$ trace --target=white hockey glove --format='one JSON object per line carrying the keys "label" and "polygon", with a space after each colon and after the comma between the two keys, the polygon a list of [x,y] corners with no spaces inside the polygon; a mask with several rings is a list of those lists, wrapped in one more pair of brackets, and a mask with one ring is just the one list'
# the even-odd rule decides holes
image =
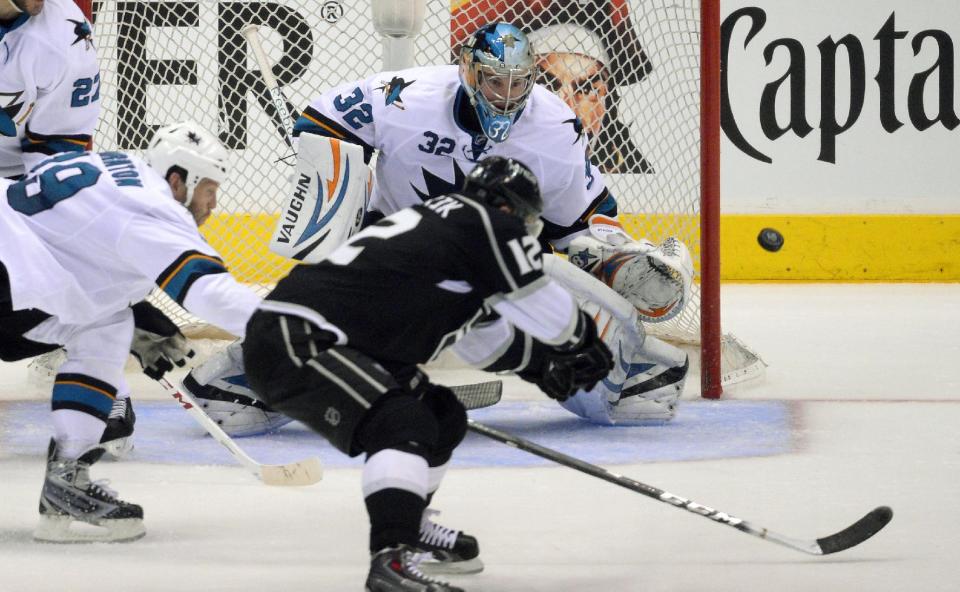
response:
{"label": "white hockey glove", "polygon": [[208,416],[215,420],[227,434],[233,437],[253,436],[273,431],[293,420],[275,411],[259,401],[247,382],[243,363],[241,341],[232,342],[228,347],[212,356],[205,362],[189,372],[181,383],[181,387],[193,397]]}
{"label": "white hockey glove", "polygon": [[131,307],[133,312],[135,328],[131,348],[131,352],[139,362],[145,375],[157,381],[175,365],[181,367],[185,366],[187,358],[192,358],[195,354],[188,342],[175,323],[162,312],[147,301],[141,301]]}
{"label": "white hockey glove", "polygon": [[690,299],[693,273],[692,261],[687,247],[673,236],[657,246],[646,240],[636,241],[627,234],[617,221],[604,216],[594,215],[590,220],[591,236],[580,236],[571,241],[568,251],[570,262],[587,271],[604,282],[636,307],[641,320],[649,322],[660,322],[668,320],[679,314],[685,304]]}

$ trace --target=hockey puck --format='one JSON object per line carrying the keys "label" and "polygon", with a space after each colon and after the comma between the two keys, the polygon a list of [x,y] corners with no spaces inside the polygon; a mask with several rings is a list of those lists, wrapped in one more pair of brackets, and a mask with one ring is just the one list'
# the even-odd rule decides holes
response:
{"label": "hockey puck", "polygon": [[779,251],[782,247],[784,243],[784,237],[780,232],[772,228],[763,228],[760,232],[757,238],[758,242],[762,248],[768,251],[773,252]]}

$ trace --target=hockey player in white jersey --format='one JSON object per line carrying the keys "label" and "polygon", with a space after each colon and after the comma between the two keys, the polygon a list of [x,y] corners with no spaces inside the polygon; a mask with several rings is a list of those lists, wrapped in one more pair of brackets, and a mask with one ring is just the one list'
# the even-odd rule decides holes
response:
{"label": "hockey player in white jersey", "polygon": [[[603,281],[637,308],[639,318],[651,323],[677,316],[689,296],[693,270],[687,247],[672,238],[660,246],[630,238],[616,220],[617,205],[597,167],[588,160],[585,134],[571,108],[546,88],[535,84],[535,61],[527,36],[511,24],[495,23],[480,28],[462,48],[458,65],[419,68],[377,74],[364,80],[345,83],[313,100],[294,125],[304,172],[299,178],[325,177],[324,167],[303,160],[326,149],[330,137],[362,148],[368,161],[377,152],[369,220],[457,189],[481,157],[496,155],[511,157],[527,164],[539,179],[544,202],[542,240]],[[619,357],[609,379],[561,404],[570,411],[600,424],[618,424],[672,419],[687,373],[687,357],[681,350],[649,336],[644,343],[642,326],[630,326],[587,299],[582,304],[600,326],[610,349]],[[189,375],[184,384],[233,435],[251,435],[286,423],[282,417],[256,404],[244,380],[224,380],[231,370],[215,359],[210,365],[224,367]],[[503,343],[459,347],[458,352],[471,364],[487,369],[522,373],[537,343],[519,331],[502,334]],[[331,220],[325,228],[310,222],[302,236],[286,241],[297,248],[280,253],[308,261],[335,246],[345,235],[333,229],[338,218],[314,215],[318,221]],[[292,207],[306,211],[301,198],[322,188],[298,185]],[[362,203],[362,192],[347,192],[346,202],[335,201],[351,224],[350,194]],[[284,212],[283,219],[296,218],[296,212]],[[243,370],[233,367],[235,377]]]}
{"label": "hockey player in white jersey", "polygon": [[[91,140],[100,110],[100,75],[91,27],[73,0],[9,0],[0,3],[0,35],[5,47],[4,66],[0,72],[0,177],[18,179],[29,169],[52,154],[84,151]],[[135,416],[127,392],[119,394],[103,437],[109,452],[118,456],[130,448]],[[164,338],[169,346],[178,337],[161,313],[143,301],[134,307],[139,339]],[[20,341],[18,349],[19,356],[44,355],[36,363],[40,366],[62,364],[63,352],[58,346]],[[175,359],[184,354],[173,347],[168,353]]]}
{"label": "hockey player in white jersey", "polygon": [[62,152],[82,152],[90,141],[98,118],[100,106],[100,74],[90,25],[73,0],[4,0],[0,5],[0,35],[4,48],[3,67],[0,71],[0,177],[17,177],[50,155]]}
{"label": "hockey player in white jersey", "polygon": [[[156,286],[195,315],[242,337],[247,320],[261,299],[232,278],[217,253],[199,234],[197,225],[215,204],[217,189],[227,174],[227,153],[216,138],[195,124],[185,122],[159,130],[146,154],[150,164],[133,155],[113,152],[59,154],[40,163],[20,182],[2,181],[0,205],[0,325],[5,326],[3,352],[16,351],[18,344],[8,327],[19,323],[23,341],[65,345],[68,357],[58,371],[52,391],[52,418],[54,430],[40,502],[40,522],[34,538],[65,543],[80,540],[128,541],[144,535],[141,507],[118,499],[117,494],[90,478],[90,467],[104,453],[98,442],[118,392],[126,387],[123,371],[135,329],[130,302],[139,302]],[[74,520],[101,526],[93,532],[69,529]],[[148,344],[143,353],[152,358]]]}

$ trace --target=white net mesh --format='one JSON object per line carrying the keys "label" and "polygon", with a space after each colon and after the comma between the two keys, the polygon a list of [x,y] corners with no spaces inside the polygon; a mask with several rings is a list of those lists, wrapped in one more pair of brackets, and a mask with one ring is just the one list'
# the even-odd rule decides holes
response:
{"label": "white net mesh", "polygon": [[[94,34],[102,66],[102,118],[94,140],[97,150],[141,150],[157,127],[189,118],[216,132],[232,152],[233,171],[221,190],[217,212],[202,230],[239,279],[267,291],[291,266],[265,248],[288,183],[289,167],[276,161],[287,152],[266,88],[240,30],[249,23],[259,25],[262,41],[292,110],[297,111],[319,93],[341,82],[364,78],[381,69],[380,40],[372,25],[370,2],[355,0],[285,0],[270,2],[204,0],[161,2],[107,0],[93,3]],[[687,244],[695,261],[699,261],[699,0],[426,0],[426,22],[415,42],[416,65],[451,63],[454,49],[479,26],[493,20],[508,20],[531,34],[541,70],[539,81],[557,92],[579,116],[590,139],[591,156],[605,174],[608,187],[617,198],[628,232],[657,242],[673,234]],[[695,297],[679,318],[647,329],[676,341],[695,343],[699,340],[699,284],[694,284]],[[182,324],[195,321],[172,303],[166,304]]]}

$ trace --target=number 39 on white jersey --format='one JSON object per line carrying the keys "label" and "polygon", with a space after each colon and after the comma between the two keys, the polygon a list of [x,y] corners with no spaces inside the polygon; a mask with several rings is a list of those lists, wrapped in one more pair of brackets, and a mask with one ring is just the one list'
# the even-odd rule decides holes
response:
{"label": "number 39 on white jersey", "polygon": [[80,325],[92,322],[144,298],[156,284],[180,303],[199,275],[227,272],[216,251],[203,240],[189,212],[175,201],[167,183],[140,158],[122,153],[65,153],[45,161],[20,182],[0,181],[0,258],[9,272],[14,309],[37,308],[57,317],[63,323]]}

